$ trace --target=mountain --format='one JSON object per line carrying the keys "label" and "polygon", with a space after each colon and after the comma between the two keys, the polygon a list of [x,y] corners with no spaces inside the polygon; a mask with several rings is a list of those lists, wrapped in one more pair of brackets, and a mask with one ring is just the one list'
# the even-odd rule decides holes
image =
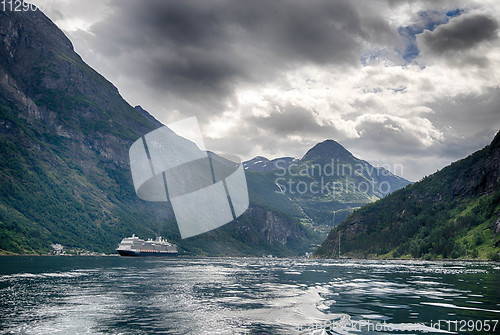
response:
{"label": "mountain", "polygon": [[329,163],[328,160],[332,158],[346,162],[352,162],[356,160],[354,156],[347,150],[341,145],[337,142],[331,139],[322,142],[317,144],[306,153],[300,161],[305,161],[322,162]]}
{"label": "mountain", "polygon": [[375,203],[369,204],[356,211],[345,221],[330,232],[327,239],[315,253],[316,257],[338,257],[340,243],[341,255],[359,257],[420,258],[461,258],[500,259],[500,133],[499,131],[489,146],[463,159],[452,164],[414,184],[393,193]]}
{"label": "mountain", "polygon": [[388,194],[409,184],[409,181],[395,175],[383,168],[377,168],[367,162],[355,157],[339,143],[330,139],[314,145],[300,160],[288,157],[269,160],[260,156],[244,163],[247,170],[247,176],[252,176],[254,180],[259,180],[258,184],[251,188],[262,199],[268,204],[283,211],[295,217],[304,225],[310,227],[321,236],[325,238],[332,227],[338,224],[348,216],[354,209],[384,197]]}
{"label": "mountain", "polygon": [[[284,212],[285,206],[278,208],[268,204],[254,191],[250,192],[251,208],[236,221],[203,235],[181,240],[171,206],[167,203],[156,203],[139,200],[132,184],[128,154],[129,147],[138,138],[162,125],[138,105],[135,109],[127,103],[112,84],[82,61],[69,40],[44,14],[37,10],[32,12],[0,11],[0,164],[0,252],[27,253],[47,253],[53,243],[95,251],[112,252],[121,239],[134,233],[144,238],[152,238],[158,233],[178,244],[181,251],[193,255],[299,255],[310,249],[312,233],[293,216]],[[258,177],[249,176],[249,184],[259,185]],[[287,199],[278,194],[276,204]]]}
{"label": "mountain", "polygon": [[154,209],[136,200],[128,179],[128,156],[126,147],[142,134],[160,126],[159,122],[149,119],[127,104],[120,96],[117,89],[84,63],[74,51],[71,41],[40,12],[5,12],[0,12],[0,33],[2,41],[0,49],[0,158],[0,249],[15,252],[49,251],[51,242],[101,251],[109,248],[116,237],[130,233],[149,235],[152,228],[142,224],[145,220],[153,225],[160,223],[153,217]]}

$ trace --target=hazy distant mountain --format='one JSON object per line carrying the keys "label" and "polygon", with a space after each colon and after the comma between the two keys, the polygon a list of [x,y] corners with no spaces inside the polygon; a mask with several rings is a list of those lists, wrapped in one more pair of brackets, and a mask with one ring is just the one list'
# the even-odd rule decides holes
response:
{"label": "hazy distant mountain", "polygon": [[331,231],[327,239],[315,253],[320,257],[337,257],[340,242],[342,255],[353,256],[376,257],[449,258],[465,258],[500,259],[500,131],[490,145],[466,158],[452,164],[416,183],[394,193],[372,204],[367,205],[357,211],[344,222]]}
{"label": "hazy distant mountain", "polygon": [[[348,216],[354,209],[381,198],[388,194],[409,184],[409,181],[395,175],[383,168],[377,168],[367,162],[355,157],[341,145],[332,139],[317,144],[306,153],[300,160],[289,157],[275,159],[271,161],[260,156],[244,163],[247,169],[247,175],[253,176],[260,181],[259,185],[252,188],[267,203],[288,213],[299,219],[305,225],[311,227],[325,238],[332,227],[338,224]],[[279,195],[284,195],[288,201],[284,201]]]}
{"label": "hazy distant mountain", "polygon": [[[365,181],[370,183],[370,187],[366,193],[380,198],[403,187],[411,183],[407,180],[394,174],[383,167],[376,167],[365,161],[355,157],[339,143],[330,139],[316,145],[306,153],[300,161],[306,163],[320,165],[324,166],[323,174],[330,172],[326,167],[334,166],[336,176],[349,178],[362,177],[356,184],[362,192],[363,190],[359,183]],[[348,168],[352,166],[352,170]]]}

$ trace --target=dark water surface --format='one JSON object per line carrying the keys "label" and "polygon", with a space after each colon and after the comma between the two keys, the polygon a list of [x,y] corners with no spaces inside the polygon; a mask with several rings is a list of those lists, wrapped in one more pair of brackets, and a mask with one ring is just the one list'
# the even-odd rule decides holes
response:
{"label": "dark water surface", "polygon": [[461,334],[478,333],[500,333],[500,324],[496,325],[500,317],[500,267],[499,263],[333,260],[230,258],[185,258],[169,259],[102,257],[7,257],[0,257],[0,334],[293,334],[298,333],[311,334],[315,328],[328,327],[338,333],[365,334],[369,333],[416,334],[438,328],[438,319],[457,322],[440,322],[441,329]]}

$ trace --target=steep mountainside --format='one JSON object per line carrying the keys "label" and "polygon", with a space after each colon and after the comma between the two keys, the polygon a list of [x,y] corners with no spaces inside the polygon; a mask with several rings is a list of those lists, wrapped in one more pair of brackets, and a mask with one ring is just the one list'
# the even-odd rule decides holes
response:
{"label": "steep mountainside", "polygon": [[[407,180],[394,175],[386,169],[374,167],[367,162],[355,157],[341,145],[333,140],[327,140],[316,145],[307,152],[301,160],[288,157],[275,159],[271,161],[262,157],[257,157],[244,163],[249,175],[258,175],[259,187],[253,187],[261,199],[265,199],[267,203],[272,205],[297,218],[304,224],[312,227],[324,238],[333,226],[337,225],[349,215],[354,208],[358,208],[370,202],[380,199],[388,194],[409,184]],[[285,195],[287,202],[284,198],[277,195]]]}
{"label": "steep mountainside", "polygon": [[279,255],[292,255],[303,253],[310,245],[309,233],[297,220],[280,210],[267,205],[251,192],[251,209],[239,220],[207,234],[184,240],[180,238],[171,207],[165,203],[152,203],[139,200],[134,191],[128,162],[128,149],[135,139],[162,125],[140,107],[133,108],[124,101],[115,87],[83,62],[74,51],[71,42],[42,12],[5,12],[0,13],[0,250],[19,253],[49,251],[52,243],[98,251],[112,252],[121,238],[134,233],[144,238],[154,237],[158,232],[178,244],[182,250],[192,254],[217,255],[259,255],[273,253]]}
{"label": "steep mountainside", "polygon": [[342,256],[437,258],[469,258],[498,259],[500,250],[500,133],[497,134],[492,143],[481,150],[404,189],[397,191],[383,199],[363,207],[355,212],[344,222],[331,231],[327,239],[315,253],[319,257],[338,257],[340,243]]}

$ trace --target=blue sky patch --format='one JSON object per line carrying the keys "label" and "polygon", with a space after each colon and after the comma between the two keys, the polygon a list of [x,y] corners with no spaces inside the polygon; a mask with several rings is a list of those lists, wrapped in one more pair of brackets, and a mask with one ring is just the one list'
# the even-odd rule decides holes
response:
{"label": "blue sky patch", "polygon": [[[438,26],[447,23],[451,18],[456,17],[464,13],[464,9],[452,9],[454,10],[440,11],[422,11],[417,14],[416,23],[406,26],[402,26],[398,28],[398,33],[401,38],[400,43],[393,48],[397,57],[401,59],[404,64],[407,64],[413,61],[418,56],[420,51],[417,43],[416,36],[422,33],[426,30],[433,31]],[[367,65],[370,60],[382,57],[390,52],[385,48],[380,48],[378,49],[370,50],[363,53],[360,60],[363,65]]]}

